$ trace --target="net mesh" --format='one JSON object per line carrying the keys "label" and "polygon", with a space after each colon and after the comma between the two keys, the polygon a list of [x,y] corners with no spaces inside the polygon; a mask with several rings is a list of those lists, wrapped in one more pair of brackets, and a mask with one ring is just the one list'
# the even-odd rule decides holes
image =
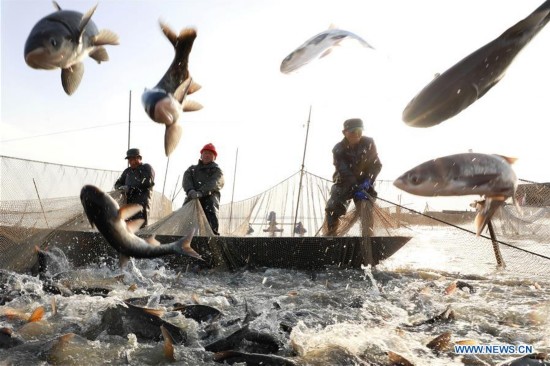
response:
{"label": "net mesh", "polygon": [[[452,256],[452,269],[461,272],[464,266],[481,264],[494,267],[499,263],[508,270],[549,275],[547,269],[550,262],[550,246],[548,242],[550,227],[550,185],[521,181],[517,191],[517,200],[521,207],[520,211],[509,201],[492,218],[493,237],[486,231],[479,238],[475,234],[473,221],[477,211],[469,206],[475,197],[456,197],[451,205],[464,210],[433,210],[446,199],[439,197],[430,198],[413,196],[396,189],[390,181],[376,181],[378,197],[375,203],[356,208],[352,203],[336,234],[343,237],[388,236],[412,236],[419,249],[406,255],[413,261],[414,256],[436,258],[440,255]],[[80,189],[86,184],[93,184],[108,193],[121,172],[83,168],[0,156],[1,191],[0,198],[0,267],[16,271],[28,271],[36,246],[43,247],[55,242],[63,231],[93,232],[84,214],[79,198]],[[317,237],[323,235],[325,208],[332,182],[305,171],[299,171],[267,190],[248,199],[220,205],[219,230],[223,237],[281,237]],[[173,212],[171,201],[154,190],[149,225],[137,233],[179,236],[187,234],[192,228],[198,229],[195,236],[214,237],[197,199]],[[285,257],[287,250],[282,249],[276,257]],[[425,267],[438,265],[433,258]],[[114,198],[120,200],[117,192],[110,192]],[[226,255],[235,248],[225,247]],[[497,250],[501,259],[496,261]]]}

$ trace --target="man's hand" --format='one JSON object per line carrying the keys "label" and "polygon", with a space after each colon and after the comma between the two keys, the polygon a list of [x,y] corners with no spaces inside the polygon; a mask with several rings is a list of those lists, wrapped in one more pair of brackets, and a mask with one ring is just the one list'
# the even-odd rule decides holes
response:
{"label": "man's hand", "polygon": [[369,198],[368,194],[363,190],[361,190],[354,193],[354,198],[357,200],[368,200]]}
{"label": "man's hand", "polygon": [[130,188],[126,185],[122,185],[124,186],[121,186],[117,189],[119,190],[125,192],[123,193],[128,193],[129,189]]}
{"label": "man's hand", "polygon": [[190,190],[187,195],[188,195],[189,198],[194,199],[203,197],[203,195],[200,191]]}
{"label": "man's hand", "polygon": [[362,190],[367,191],[371,188],[372,184],[370,179],[367,178],[360,184],[358,190]]}

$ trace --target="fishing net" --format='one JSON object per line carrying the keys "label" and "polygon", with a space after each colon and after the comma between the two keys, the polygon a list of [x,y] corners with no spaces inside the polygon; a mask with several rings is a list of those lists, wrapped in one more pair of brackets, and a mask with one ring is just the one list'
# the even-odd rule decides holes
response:
{"label": "fishing net", "polygon": [[[78,167],[0,156],[0,268],[21,272],[28,270],[36,261],[35,247],[43,248],[54,243],[67,232],[77,232],[94,231],[83,211],[79,196],[81,188],[88,183],[109,192],[122,172]],[[154,222],[171,212],[171,203],[158,192],[154,192],[151,203],[150,222]],[[120,203],[122,199],[121,192],[113,191],[110,195]]]}
{"label": "fishing net", "polygon": [[[464,273],[471,267],[493,270],[498,266],[519,274],[527,272],[548,275],[547,269],[550,262],[550,246],[548,242],[550,227],[550,185],[521,181],[517,191],[517,200],[522,210],[517,210],[510,200],[491,219],[492,234],[485,230],[480,237],[476,236],[474,225],[475,209],[469,205],[478,197],[468,196],[449,199],[440,197],[419,197],[407,194],[395,188],[391,181],[376,181],[378,196],[375,202],[368,201],[358,207],[351,204],[338,229],[337,236],[332,242],[350,246],[343,238],[396,237],[405,236],[413,239],[390,259],[400,259],[402,265],[414,265]],[[216,264],[226,263],[230,269],[249,262],[252,258],[262,256],[262,263],[298,263],[324,256],[313,247],[321,244],[325,223],[325,208],[333,182],[305,171],[299,171],[265,191],[245,200],[220,205],[219,224],[220,237],[214,236],[197,199],[172,212],[172,202],[155,190],[153,196],[149,226],[139,231],[138,235],[182,236],[194,229],[198,245],[206,238],[205,244],[216,254]],[[98,233],[89,226],[79,199],[80,190],[85,183],[95,185],[120,200],[119,192],[110,192],[120,172],[91,169],[25,160],[0,156],[1,171],[0,215],[0,268],[26,272],[36,259],[35,247],[55,246],[70,239],[72,251],[84,242],[80,233]],[[263,238],[277,239],[278,250],[267,249]],[[350,261],[348,255],[357,255],[358,251],[354,249],[345,254],[331,253],[336,258],[347,258],[343,262]],[[309,249],[297,251],[289,247],[299,239]],[[258,238],[258,241],[243,241],[239,238]],[[453,210],[438,209],[447,203]],[[327,254],[330,245],[323,241]]]}

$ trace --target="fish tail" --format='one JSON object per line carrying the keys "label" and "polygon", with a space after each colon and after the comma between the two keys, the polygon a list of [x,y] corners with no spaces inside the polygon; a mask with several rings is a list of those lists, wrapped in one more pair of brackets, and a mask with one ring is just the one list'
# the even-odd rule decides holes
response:
{"label": "fish tail", "polygon": [[485,201],[475,218],[476,235],[479,236],[497,209],[503,205],[505,201],[506,197],[502,196],[496,197],[488,197]]}
{"label": "fish tail", "polygon": [[197,36],[196,30],[192,28],[184,28],[179,34],[176,39],[175,45],[173,44],[176,51],[176,57],[178,60],[182,60],[182,58],[187,59],[191,51],[194,42]]}

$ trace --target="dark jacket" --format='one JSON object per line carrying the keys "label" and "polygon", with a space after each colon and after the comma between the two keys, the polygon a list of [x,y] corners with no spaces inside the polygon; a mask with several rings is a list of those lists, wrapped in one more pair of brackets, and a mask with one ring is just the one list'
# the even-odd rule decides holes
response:
{"label": "dark jacket", "polygon": [[182,185],[186,195],[190,190],[194,190],[200,192],[205,196],[213,195],[217,197],[219,202],[220,192],[224,185],[224,179],[222,170],[219,167],[217,163],[213,162],[206,165],[199,160],[198,164],[190,166],[184,173]]}
{"label": "dark jacket", "polygon": [[150,209],[150,200],[152,196],[152,191],[154,184],[155,173],[150,164],[141,164],[135,170],[130,167],[125,169],[119,179],[114,184],[115,189],[125,185],[129,187],[126,197],[127,199],[126,203],[137,203],[143,205],[146,209]]}
{"label": "dark jacket", "polygon": [[335,171],[333,178],[334,183],[343,185],[343,186],[352,188],[357,184],[361,183],[368,178],[373,184],[381,170],[382,165],[377,152],[376,146],[373,139],[369,137],[362,136],[357,146],[351,147],[345,138],[334,146],[333,151],[333,163],[335,167]]}

